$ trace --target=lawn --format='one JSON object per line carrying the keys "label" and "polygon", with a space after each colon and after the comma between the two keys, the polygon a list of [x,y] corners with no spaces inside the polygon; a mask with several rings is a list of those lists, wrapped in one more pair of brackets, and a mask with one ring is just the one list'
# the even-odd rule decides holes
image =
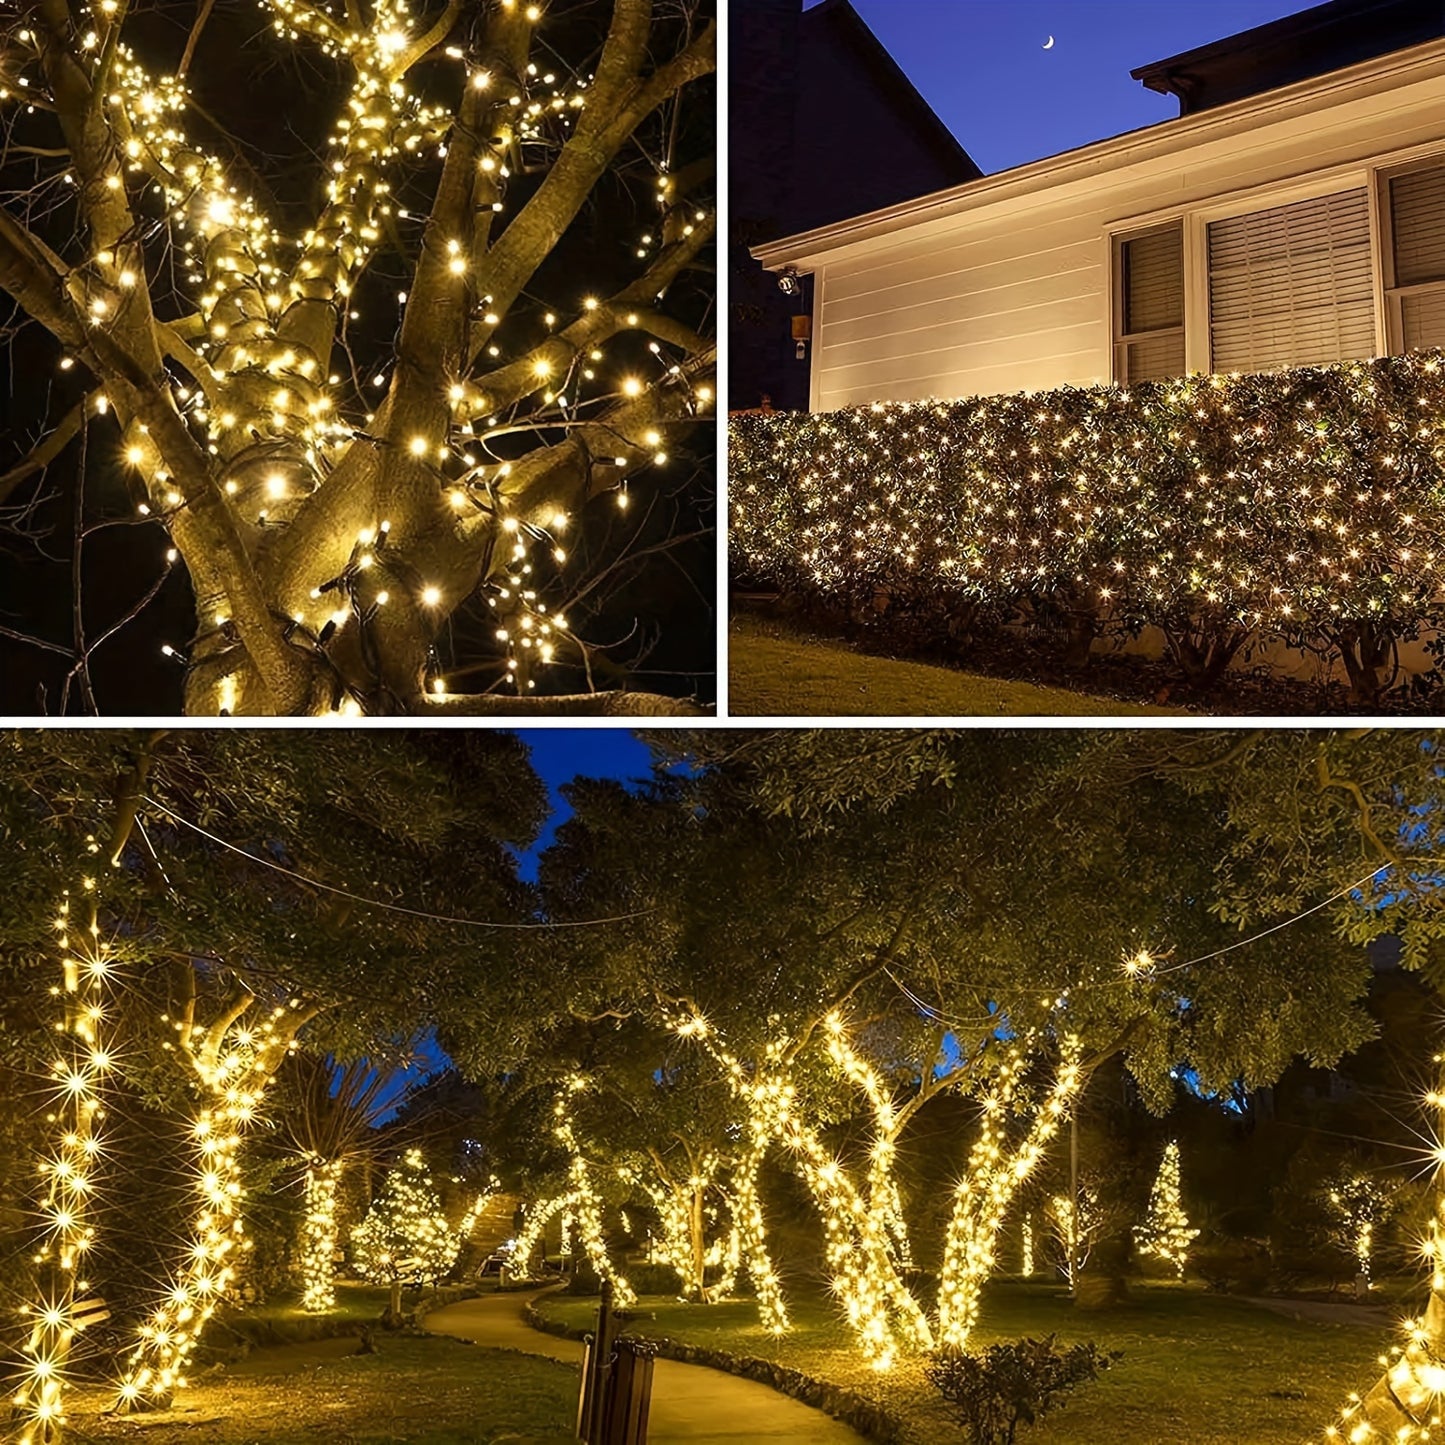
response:
{"label": "lawn", "polygon": [[411,1445],[485,1445],[505,1439],[511,1445],[546,1445],[573,1440],[578,1376],[573,1367],[530,1355],[483,1349],[450,1338],[401,1335],[380,1337],[378,1354],[357,1355],[355,1340],[334,1339],[255,1351],[246,1361],[198,1377],[170,1412],[122,1418],[102,1416],[111,1398],[96,1391],[83,1391],[71,1412],[75,1436],[94,1442],[142,1442],[146,1445],[249,1445],[258,1441],[268,1445],[368,1445],[404,1441]]}
{"label": "lawn", "polygon": [[[1084,1387],[1039,1426],[1020,1437],[1033,1445],[1251,1445],[1300,1445],[1332,1421],[1347,1392],[1372,1382],[1375,1360],[1384,1342],[1380,1331],[1357,1326],[1295,1322],[1234,1299],[1169,1285],[1135,1285],[1133,1305],[1116,1311],[1080,1315],[1055,1286],[998,1282],[990,1288],[975,1345],[1056,1331],[1061,1342],[1094,1339],[1103,1350],[1122,1350],[1123,1358],[1096,1385]],[[753,1304],[741,1301],[706,1307],[647,1297],[637,1308],[656,1317],[631,1328],[774,1361],[867,1395],[906,1422],[915,1445],[963,1438],[947,1420],[917,1361],[906,1361],[882,1378],[857,1361],[834,1311],[823,1300],[790,1300],[796,1329],[777,1343],[760,1328]],[[549,1317],[590,1326],[596,1301],[549,1296],[541,1305]]]}
{"label": "lawn", "polygon": [[815,716],[1190,716],[1184,709],[1134,703],[1021,681],[985,676],[923,663],[885,658],[850,649],[846,644],[805,636],[777,623],[743,613],[733,616],[729,629],[729,710],[733,715],[794,717]]}

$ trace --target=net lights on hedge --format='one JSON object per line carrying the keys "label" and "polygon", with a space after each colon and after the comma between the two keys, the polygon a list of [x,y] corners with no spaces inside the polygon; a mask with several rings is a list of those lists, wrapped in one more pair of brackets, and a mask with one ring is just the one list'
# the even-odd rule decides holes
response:
{"label": "net lights on hedge", "polygon": [[75,1336],[82,1325],[75,1306],[93,1286],[85,1276],[97,1213],[95,1173],[103,1152],[101,1128],[105,1115],[100,1092],[114,1061],[108,1031],[114,961],[111,946],[100,938],[94,878],[83,882],[83,921],[72,917],[70,894],[64,894],[55,922],[62,980],[50,993],[61,1000],[63,1012],[55,1027],[62,1041],[51,1067],[52,1105],[45,1122],[55,1131],[54,1143],[38,1168],[44,1190],[39,1207],[44,1230],[32,1262],[42,1283],[42,1296],[21,1310],[31,1328],[21,1347],[22,1374],[11,1400],[19,1424],[18,1445],[41,1445],[57,1437],[65,1424],[65,1393],[69,1384],[69,1358]]}
{"label": "net lights on hedge", "polygon": [[730,424],[731,536],[738,568],[748,577],[831,601],[873,606],[875,594],[933,600],[946,609],[983,606],[1007,610],[1024,597],[1061,594],[1133,628],[1212,619],[1289,638],[1337,636],[1349,623],[1399,629],[1435,617],[1445,557],[1445,352],[1434,351],[1265,374],[1195,375],[1172,380],[961,400],[882,403],[834,413],[735,418]]}

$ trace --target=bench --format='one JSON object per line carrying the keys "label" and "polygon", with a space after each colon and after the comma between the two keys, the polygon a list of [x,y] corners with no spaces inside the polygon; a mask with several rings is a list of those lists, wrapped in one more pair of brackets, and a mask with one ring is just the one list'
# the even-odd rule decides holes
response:
{"label": "bench", "polygon": [[392,1265],[393,1274],[397,1281],[415,1289],[421,1288],[426,1283],[426,1261],[418,1257],[394,1261]]}
{"label": "bench", "polygon": [[74,1302],[71,1311],[71,1326],[76,1333],[85,1329],[108,1321],[112,1316],[105,1299],[98,1295]]}

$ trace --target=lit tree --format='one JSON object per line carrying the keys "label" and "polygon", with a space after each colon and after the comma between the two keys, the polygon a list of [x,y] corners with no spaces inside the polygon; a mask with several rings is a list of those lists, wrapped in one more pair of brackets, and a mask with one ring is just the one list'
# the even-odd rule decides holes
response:
{"label": "lit tree", "polygon": [[[82,394],[2,480],[8,492],[91,436],[118,442],[140,517],[163,528],[195,595],[196,633],[186,648],[185,710],[193,714],[652,712],[674,705],[646,694],[545,696],[563,673],[593,681],[592,651],[576,629],[617,576],[680,542],[678,488],[669,459],[711,414],[713,375],[705,253],[713,240],[711,119],[700,82],[714,70],[714,30],[703,0],[616,0],[550,7],[518,0],[451,0],[438,14],[412,15],[404,1],[263,0],[269,59],[306,66],[333,113],[329,127],[302,107],[294,123],[317,128],[310,183],[262,170],[215,116],[238,77],[214,29],[241,23],[223,2],[168,32],[121,0],[39,0],[0,32],[10,120],[1,157],[11,186],[0,209],[0,285],[50,338],[64,386],[84,377]],[[67,689],[92,708],[87,661],[97,641],[75,637]],[[142,527],[134,551],[137,595],[147,587]],[[250,90],[241,123],[266,130]]]}
{"label": "lit tree", "polygon": [[[334,897],[238,857],[217,839],[374,898],[393,887],[414,898],[425,878],[429,901],[454,914],[514,922],[523,899],[504,838],[524,841],[537,826],[543,795],[517,738],[492,732],[400,737],[375,751],[365,737],[328,733],[278,735],[257,748],[254,735],[189,730],[152,736],[118,731],[0,734],[0,810],[13,861],[0,902],[3,1030],[7,1056],[44,1071],[57,1060],[51,1024],[53,909],[37,917],[35,904],[84,847],[104,888],[97,935],[69,929],[76,981],[95,991],[83,947],[123,945],[124,983],[111,1000],[62,995],[80,1011],[65,1017],[67,1048],[100,1052],[101,1061],[68,1070],[96,1100],[102,1064],[114,1093],[103,1102],[114,1119],[144,1098],[149,1121],[183,1142],[189,1212],[180,1249],[156,1240],[156,1216],[128,1212],[121,1193],[133,1161],[97,1154],[105,1168],[87,1175],[86,1209],[76,1210],[59,1182],[39,1204],[42,1222],[59,1209],[55,1256],[72,1260],[62,1277],[42,1258],[37,1281],[13,1280],[42,1311],[31,1358],[57,1382],[31,1398],[53,1406],[64,1386],[65,1301],[76,1294],[75,1246],[97,1220],[103,1257],[138,1257],[165,1281],[153,1298],[125,1298],[112,1279],[105,1292],[118,1313],[143,1305],[145,1321],[116,1368],[122,1405],[164,1405],[179,1387],[199,1332],[243,1271],[247,1247],[242,1152],[297,1034],[350,1056],[409,1027],[440,1028],[450,1000],[462,1008],[453,1022],[477,1041],[491,1006],[468,1018],[469,1003],[509,973],[501,937],[478,970],[476,938],[371,910],[337,908]],[[22,1144],[72,1177],[95,1137],[71,1120],[58,1144],[37,1117]],[[0,1178],[8,1218],[19,1205],[17,1150]],[[0,1253],[7,1260],[29,1253],[12,1231]],[[178,817],[206,818],[212,838],[178,825]],[[462,778],[479,795],[461,804]]]}
{"label": "lit tree", "polygon": [[1190,1246],[1200,1231],[1190,1226],[1182,1204],[1179,1145],[1175,1140],[1167,1144],[1152,1187],[1145,1219],[1134,1231],[1135,1244],[1141,1254],[1161,1258],[1174,1267],[1179,1277],[1183,1277]]}
{"label": "lit tree", "polygon": [[1347,1171],[1330,1181],[1322,1191],[1322,1200],[1333,1222],[1335,1237],[1355,1261],[1357,1272],[1367,1283],[1371,1278],[1373,1255],[1379,1228],[1391,1216],[1394,1194],[1383,1181],[1359,1172]]}
{"label": "lit tree", "polygon": [[302,1309],[323,1314],[335,1307],[334,1261],[339,1239],[338,1202],[339,1187],[347,1164],[366,1153],[381,1114],[395,1105],[389,1091],[395,1076],[365,1059],[344,1067],[308,1054],[292,1054],[291,1091],[281,1121],[303,1166],[304,1209],[298,1270],[302,1287]]}
{"label": "lit tree", "polygon": [[265,1002],[242,984],[212,1021],[198,1023],[194,986],[182,1018],[175,1023],[177,1051],[195,1080],[199,1097],[190,1124],[196,1205],[183,1258],[158,1307],[141,1327],[120,1384],[118,1402],[123,1409],[167,1406],[185,1382],[184,1371],[207,1323],[231,1290],[241,1258],[251,1245],[245,1229],[240,1154],[241,1141],[258,1121],[263,1097],[299,1031],[320,1010]]}
{"label": "lit tree", "polygon": [[[1356,1004],[1369,961],[1308,922],[1279,935],[1267,960],[1227,948],[1238,936],[1209,912],[1220,821],[1209,808],[1184,808],[1176,790],[1144,783],[1096,796],[1078,735],[778,732],[721,736],[670,733],[653,741],[660,756],[691,761],[633,792],[601,782],[571,789],[575,813],[541,863],[543,891],[558,914],[647,908],[646,918],[608,937],[605,950],[579,938],[570,1008],[602,1021],[660,1010],[709,1050],[745,1113],[745,1151],[731,1177],[742,1274],[763,1228],[755,1183],[765,1158],[793,1170],[819,1205],[829,1277],[865,1356],[882,1368],[903,1348],[924,1348],[934,1330],[952,1343],[968,1340],[1016,1190],[1067,1120],[1076,1091],[1105,1060],[1120,1058],[1161,1112],[1175,1099],[1171,1072],[1185,1059],[1207,1085],[1268,1080],[1301,1049],[1333,1058],[1365,1037],[1370,1023]],[[951,1183],[937,1317],[909,1297],[897,1256],[895,1152],[902,1124],[960,1082],[938,1066],[939,1032],[952,1034],[984,1117],[976,1148]],[[1120,967],[1154,937],[1212,961],[1187,975]],[[765,1327],[786,1329],[786,1309],[769,1263],[759,1252],[757,1291]],[[849,1040],[848,1017],[884,1035],[876,1052]],[[1303,998],[1295,983],[1306,958],[1320,990]]]}
{"label": "lit tree", "polygon": [[392,1167],[364,1220],[350,1232],[354,1263],[366,1279],[391,1284],[390,1316],[399,1318],[401,1283],[411,1276],[439,1281],[453,1266],[463,1238],[450,1227],[420,1150],[408,1149]]}
{"label": "lit tree", "polygon": [[76,1306],[93,1285],[85,1278],[96,1229],[96,1174],[103,1155],[103,1088],[114,1065],[106,1032],[113,1003],[115,958],[110,944],[100,936],[94,878],[85,879],[83,913],[72,917],[69,895],[62,901],[55,923],[62,964],[59,993],[64,1001],[63,1018],[57,1025],[62,1042],[51,1067],[54,1112],[47,1117],[57,1134],[39,1167],[44,1189],[40,1212],[43,1230],[35,1256],[41,1286],[38,1298],[21,1312],[32,1324],[21,1351],[25,1370],[11,1400],[21,1424],[19,1445],[45,1445],[60,1438],[66,1420],[67,1364],[80,1322]]}

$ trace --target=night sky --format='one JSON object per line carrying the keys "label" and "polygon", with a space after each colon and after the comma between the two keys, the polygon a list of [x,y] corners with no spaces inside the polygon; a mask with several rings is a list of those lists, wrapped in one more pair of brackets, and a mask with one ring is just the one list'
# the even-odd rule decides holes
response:
{"label": "night sky", "polygon": [[[1318,0],[1055,0],[851,0],[854,7],[982,170],[991,173],[1178,116],[1178,99],[1149,91],[1130,77],[1130,70],[1311,7]],[[1056,39],[1052,50],[1042,48],[1051,34]]]}
{"label": "night sky", "polygon": [[626,728],[558,728],[517,730],[517,734],[530,749],[532,766],[547,785],[553,812],[535,846],[520,858],[523,877],[536,878],[536,856],[548,846],[557,827],[571,814],[560,793],[561,785],[580,775],[595,777],[644,778],[650,774],[651,754],[646,745]]}

